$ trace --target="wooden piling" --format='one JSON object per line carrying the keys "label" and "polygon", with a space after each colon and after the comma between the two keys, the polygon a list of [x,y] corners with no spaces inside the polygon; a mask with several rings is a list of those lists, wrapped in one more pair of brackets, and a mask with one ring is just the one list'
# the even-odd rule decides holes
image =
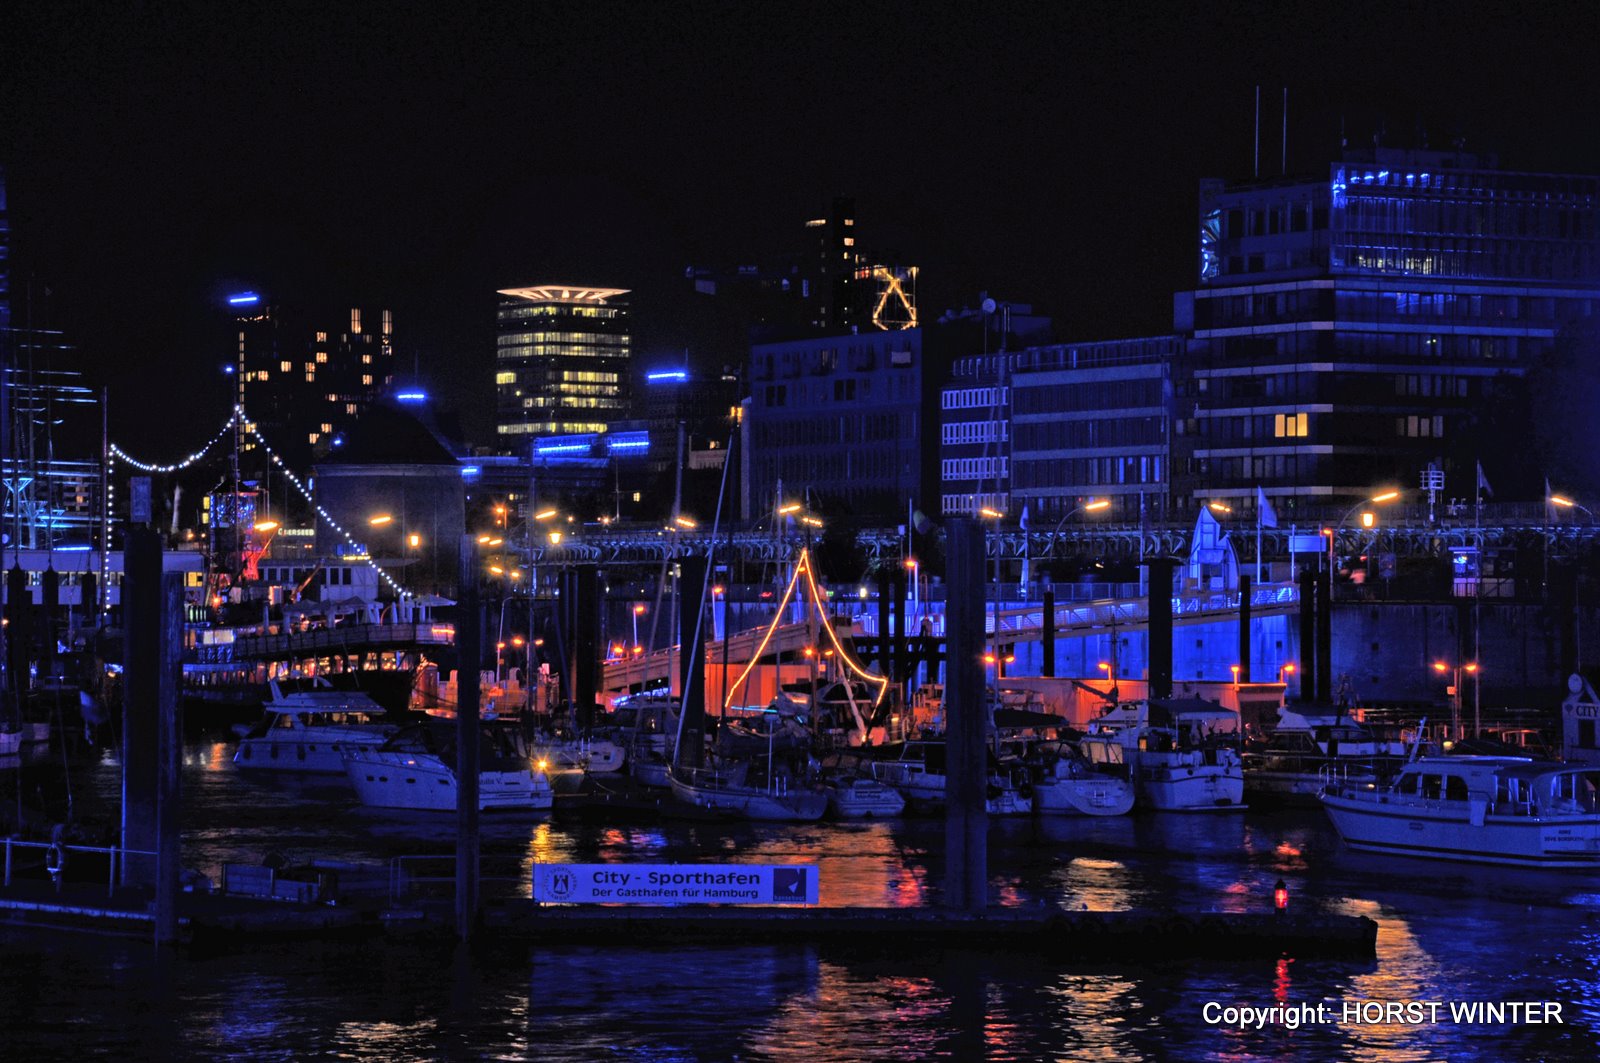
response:
{"label": "wooden piling", "polygon": [[988,721],[986,680],[983,654],[985,611],[984,579],[985,529],[974,519],[957,518],[948,523],[947,644],[945,700],[946,730],[946,837],[947,861],[946,906],[975,913],[985,908],[988,901],[987,858],[986,759]]}
{"label": "wooden piling", "polygon": [[480,814],[480,695],[481,619],[479,611],[479,564],[476,538],[468,534],[460,538],[458,609],[456,630],[457,668],[457,754],[456,758],[457,812],[455,924],[458,936],[463,941],[471,939],[478,920],[479,904]]}

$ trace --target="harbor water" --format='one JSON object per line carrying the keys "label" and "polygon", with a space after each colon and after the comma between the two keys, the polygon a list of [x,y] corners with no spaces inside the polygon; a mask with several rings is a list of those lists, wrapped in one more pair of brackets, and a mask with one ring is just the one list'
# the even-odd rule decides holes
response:
{"label": "harbor water", "polygon": [[[1134,963],[1114,955],[1062,962],[1046,956],[854,947],[555,948],[455,950],[427,940],[297,943],[162,956],[142,941],[36,929],[1,929],[0,999],[7,1003],[5,1059],[42,1060],[105,1054],[123,1058],[681,1060],[1139,1059],[1593,1059],[1600,1054],[1600,884],[1585,874],[1469,866],[1362,855],[1343,848],[1319,810],[995,821],[989,832],[992,903],[1077,909],[1267,910],[1280,877],[1296,909],[1371,916],[1380,925],[1376,961],[1179,959]],[[525,895],[536,862],[786,861],[818,865],[824,905],[938,904],[943,876],[939,819],[808,825],[666,822],[644,826],[569,825],[547,819],[488,820],[484,836],[486,896]],[[214,738],[187,747],[183,782],[185,864],[215,876],[224,862],[259,863],[264,854],[366,863],[384,873],[403,866],[419,891],[447,873],[454,817],[374,812],[343,796],[255,783],[232,766],[232,742]],[[1327,1004],[1335,1011],[1366,1000],[1444,1002],[1438,1022],[1352,1021],[1245,1029],[1207,1021],[1208,1006]],[[1563,1023],[1478,1025],[1450,1020],[1449,1003],[1543,1001],[1560,1004]],[[115,806],[119,768],[110,756],[80,769],[77,786],[105,807]]]}

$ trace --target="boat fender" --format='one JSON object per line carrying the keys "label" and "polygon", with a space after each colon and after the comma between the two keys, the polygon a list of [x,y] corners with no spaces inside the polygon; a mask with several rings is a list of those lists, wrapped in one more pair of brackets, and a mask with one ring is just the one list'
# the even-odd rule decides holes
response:
{"label": "boat fender", "polygon": [[46,855],[45,868],[53,879],[58,879],[64,871],[67,859],[66,850],[58,843],[53,842],[47,851]]}

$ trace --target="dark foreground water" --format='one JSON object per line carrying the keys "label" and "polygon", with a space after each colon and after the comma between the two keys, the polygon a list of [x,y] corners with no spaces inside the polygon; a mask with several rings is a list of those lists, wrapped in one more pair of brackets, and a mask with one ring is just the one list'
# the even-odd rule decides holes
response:
{"label": "dark foreground water", "polygon": [[[695,1060],[1132,1059],[1594,1059],[1600,1056],[1600,886],[1591,875],[1481,868],[1363,856],[1343,850],[1317,810],[1282,813],[997,822],[992,830],[990,866],[996,904],[1244,910],[1269,907],[1271,884],[1283,877],[1297,907],[1372,916],[1380,925],[1377,962],[1296,961],[1128,963],[1114,955],[1068,964],[1039,956],[742,946],[693,949],[489,949],[474,956],[419,943],[293,945],[163,960],[146,944],[80,934],[0,929],[0,1059],[114,1058]],[[943,876],[937,820],[840,826],[664,825],[638,829],[498,822],[485,831],[487,893],[523,891],[536,860],[807,860],[820,866],[824,905],[935,904]],[[265,851],[387,864],[396,858],[427,875],[427,855],[449,852],[452,820],[383,814],[241,779],[229,763],[230,743],[192,746],[186,766],[185,863],[213,873],[224,860],[258,861]],[[1369,1001],[1442,1001],[1438,1023],[1353,1023],[1244,1030],[1205,1022],[1206,1006]],[[1450,1021],[1450,1001],[1558,1001],[1565,1024],[1475,1025]],[[87,771],[83,784],[107,800],[116,795],[116,764],[107,761]]]}

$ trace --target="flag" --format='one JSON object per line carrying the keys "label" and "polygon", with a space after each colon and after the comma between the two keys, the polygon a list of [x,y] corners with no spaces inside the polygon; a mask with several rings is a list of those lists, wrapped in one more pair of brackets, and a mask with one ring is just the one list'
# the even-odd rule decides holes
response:
{"label": "flag", "polygon": [[1486,477],[1480,461],[1476,465],[1476,489],[1477,493],[1476,497],[1480,499],[1486,495],[1491,498],[1493,497],[1493,491]]}
{"label": "flag", "polygon": [[1029,580],[1029,552],[1028,523],[1029,511],[1026,502],[1018,519],[1023,541],[1023,555],[1020,584],[1021,596],[1026,600]]}
{"label": "flag", "polygon": [[1262,488],[1258,486],[1258,522],[1262,527],[1277,528],[1278,522],[1275,511]]}

